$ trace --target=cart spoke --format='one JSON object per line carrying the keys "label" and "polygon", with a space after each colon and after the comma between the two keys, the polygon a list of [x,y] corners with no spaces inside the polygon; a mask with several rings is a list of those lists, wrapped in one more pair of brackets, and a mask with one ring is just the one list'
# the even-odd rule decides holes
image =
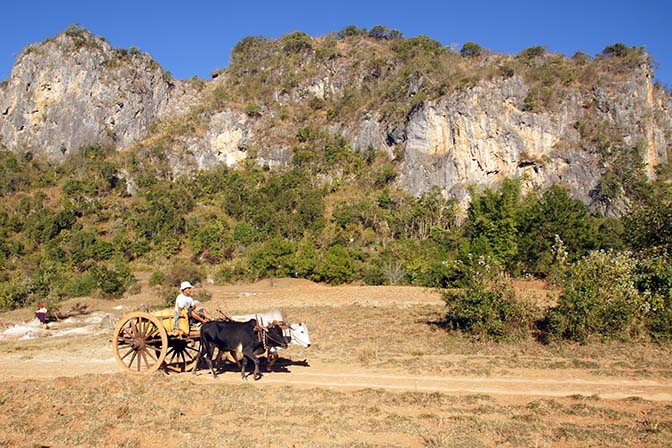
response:
{"label": "cart spoke", "polygon": [[149,363],[147,353],[148,352],[144,351],[141,354],[142,360],[143,360],[146,367],[148,369],[150,368],[150,364]]}
{"label": "cart spoke", "polygon": [[185,350],[185,351],[189,353],[190,356],[196,356],[200,351],[200,347],[188,346],[187,346]]}
{"label": "cart spoke", "polygon": [[142,364],[142,352],[138,352],[138,356],[136,357],[137,363],[137,371],[140,372],[141,370]]}
{"label": "cart spoke", "polygon": [[137,329],[138,319],[136,318],[129,321],[129,325],[128,330],[129,328],[132,337],[136,337],[137,335]]}
{"label": "cart spoke", "polygon": [[140,320],[138,324],[138,335],[143,338],[145,338],[147,333],[148,326],[151,324],[145,320]]}
{"label": "cart spoke", "polygon": [[153,337],[157,335],[159,330],[153,323],[149,322],[148,322],[147,326],[145,329],[145,336],[146,338]]}
{"label": "cart spoke", "polygon": [[135,352],[135,350],[131,347],[129,347],[128,351],[122,356],[120,356],[120,359],[123,360],[130,354]]}
{"label": "cart spoke", "polygon": [[167,359],[169,355],[170,357],[170,361],[169,359],[168,364],[172,364],[174,362],[176,355],[177,357],[177,352],[172,347],[168,353],[167,353],[166,357]]}
{"label": "cart spoke", "polygon": [[133,364],[137,356],[137,351],[134,350],[130,353],[132,353],[131,359],[129,360],[128,364],[127,364],[129,368],[132,367]]}
{"label": "cart spoke", "polygon": [[117,338],[118,344],[122,343],[127,344],[132,344],[133,338],[129,337],[122,337],[120,334]]}
{"label": "cart spoke", "polygon": [[153,361],[158,361],[158,360],[157,356],[153,352],[153,350],[145,349],[143,352],[143,353],[146,359],[148,357],[152,358]]}

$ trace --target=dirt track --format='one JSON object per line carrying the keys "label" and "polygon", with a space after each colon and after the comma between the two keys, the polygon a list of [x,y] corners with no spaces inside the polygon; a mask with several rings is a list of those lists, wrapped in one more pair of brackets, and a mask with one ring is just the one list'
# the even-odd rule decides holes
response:
{"label": "dirt track", "polygon": [[[113,357],[111,342],[114,319],[141,308],[163,308],[151,289],[119,301],[84,299],[64,303],[61,311],[78,310],[67,319],[25,341],[5,337],[0,342],[0,369],[7,394],[0,398],[0,411],[16,414],[10,429],[0,431],[0,446],[33,446],[37,441],[46,446],[182,446],[194,442],[183,430],[169,431],[171,443],[158,443],[155,438],[167,419],[177,424],[176,415],[198,415],[212,419],[212,407],[220,407],[224,395],[248,401],[256,393],[264,395],[263,403],[284,407],[298,426],[287,429],[283,421],[267,421],[264,427],[229,433],[222,429],[198,446],[217,446],[223,439],[233,446],[278,446],[322,446],[494,446],[505,442],[512,446],[584,446],[567,442],[587,435],[571,435],[577,425],[594,435],[588,446],[669,446],[661,442],[672,432],[672,350],[664,347],[611,346],[546,348],[533,341],[519,346],[478,343],[450,335],[435,323],[441,319],[443,304],[436,291],[404,287],[329,287],[296,280],[277,280],[230,287],[206,287],[213,298],[205,304],[210,311],[223,310],[230,315],[281,308],[287,320],[307,322],[312,340],[311,348],[291,347],[284,352],[274,372],[265,374],[260,381],[243,384],[233,365],[215,379],[203,368],[195,375],[158,373],[142,377],[123,372]],[[203,402],[190,404],[175,415],[178,404],[166,399],[166,390],[201,393]],[[12,328],[13,323],[30,320],[30,311],[22,310],[0,315],[0,335]],[[32,418],[54,422],[47,432],[26,429]],[[441,421],[455,419],[447,436],[443,426],[426,423],[429,415]],[[372,421],[370,430],[346,429],[352,420]],[[69,429],[80,422],[85,423],[84,435],[74,435]],[[49,396],[48,404],[34,405],[34,395]],[[578,422],[573,414],[583,408],[592,410]],[[318,415],[323,415],[309,426],[322,429],[314,433],[304,424]],[[546,300],[544,289],[525,292]],[[626,431],[612,437],[614,424]],[[398,427],[400,414],[411,420]],[[474,433],[471,421],[479,421],[479,429]],[[542,421],[524,430],[527,421]]]}
{"label": "dirt track", "polygon": [[[672,401],[672,380],[668,378],[623,378],[601,374],[597,376],[580,369],[553,371],[546,369],[509,369],[505,375],[410,374],[403,369],[385,366],[370,367],[311,360],[311,349],[292,348],[291,357],[308,359],[308,366],[300,365],[285,366],[284,371],[268,375],[261,382],[268,384],[281,384],[305,387],[323,387],[344,389],[379,388],[388,390],[457,393],[476,393],[503,396],[558,397],[578,395],[612,398],[640,397],[647,400]],[[366,307],[385,307],[401,310],[418,305],[442,305],[435,291],[416,288],[328,287],[301,281],[275,280],[252,285],[222,288],[214,287],[209,288],[215,299],[208,304],[208,308],[225,309],[231,313],[289,307],[299,310],[303,307],[341,307],[353,304]],[[28,341],[29,355],[23,353],[18,342],[16,352],[0,351],[0,369],[6,379],[53,378],[89,374],[110,374],[121,372],[112,355],[109,329],[98,328],[87,334],[44,339],[46,350],[40,350],[35,341]],[[120,316],[125,310],[153,300],[149,294],[124,299],[122,310],[110,309],[110,302],[92,301],[91,308],[104,308]],[[239,376],[229,372],[214,380],[207,371],[201,370],[197,376],[199,383],[206,384],[213,381],[236,383],[240,381]],[[461,362],[460,356],[442,355],[431,357],[432,362]],[[312,331],[313,344],[320,345],[320,333]],[[306,314],[305,319],[310,327],[310,318]],[[69,326],[61,323],[60,328]]]}

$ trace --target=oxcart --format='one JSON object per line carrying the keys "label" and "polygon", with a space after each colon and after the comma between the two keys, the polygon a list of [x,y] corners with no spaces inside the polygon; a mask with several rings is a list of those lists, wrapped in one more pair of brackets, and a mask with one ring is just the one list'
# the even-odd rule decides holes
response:
{"label": "oxcart", "polygon": [[185,312],[179,317],[179,330],[174,330],[174,309],[167,309],[152,313],[142,312],[135,312],[123,316],[115,328],[113,338],[113,349],[116,360],[123,369],[135,374],[149,374],[161,368],[174,372],[184,372],[192,369],[198,360],[200,349],[200,330],[189,326],[189,320]]}

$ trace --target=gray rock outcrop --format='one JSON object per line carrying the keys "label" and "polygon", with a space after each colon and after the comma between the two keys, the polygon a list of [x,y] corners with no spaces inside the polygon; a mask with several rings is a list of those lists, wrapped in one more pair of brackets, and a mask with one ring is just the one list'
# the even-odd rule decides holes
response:
{"label": "gray rock outcrop", "polygon": [[109,144],[123,148],[147,135],[151,124],[160,117],[185,111],[187,102],[182,101],[190,96],[183,83],[173,80],[151,57],[136,50],[115,50],[105,40],[79,28],[74,28],[42,43],[29,46],[19,56],[9,78],[0,89],[0,143],[13,150],[43,152],[52,160],[60,160],[67,154],[85,144]]}
{"label": "gray rock outcrop", "polygon": [[[200,90],[190,82],[173,80],[151,57],[136,50],[115,50],[103,39],[77,27],[47,41],[27,47],[19,57],[9,79],[0,86],[0,143],[11,150],[44,152],[51,160],[61,160],[70,152],[85,144],[109,144],[119,149],[129,147],[152,135],[154,123],[199,120],[194,132],[162,140],[175,173],[185,168],[206,169],[222,163],[232,167],[250,156],[263,165],[282,166],[290,161],[297,128],[311,124],[309,116],[305,122],[281,123],[281,110],[312,100],[329,101],[357,91],[371,74],[362,68],[352,68],[337,59],[330,60],[289,89],[286,85],[272,86],[273,94],[261,99],[253,115],[240,111],[244,107],[221,100],[215,110],[207,110],[208,95],[229,85],[226,70]],[[627,76],[581,88],[569,88],[556,108],[533,112],[524,107],[529,88],[519,75],[482,80],[470,87],[453,90],[439,98],[421,102],[399,123],[390,122],[377,110],[360,111],[343,122],[333,121],[320,125],[333,135],[343,135],[355,150],[365,151],[369,146],[399,158],[399,185],[416,196],[437,186],[445,193],[467,203],[469,185],[492,187],[508,177],[521,176],[525,190],[538,190],[560,182],[587,204],[606,167],[580,131],[582,121],[598,122],[620,134],[624,146],[640,147],[648,176],[654,178],[656,165],[669,162],[672,136],[672,97],[662,89],[653,87],[651,70],[645,63]],[[423,79],[415,79],[407,86],[409,98],[416,94]]]}

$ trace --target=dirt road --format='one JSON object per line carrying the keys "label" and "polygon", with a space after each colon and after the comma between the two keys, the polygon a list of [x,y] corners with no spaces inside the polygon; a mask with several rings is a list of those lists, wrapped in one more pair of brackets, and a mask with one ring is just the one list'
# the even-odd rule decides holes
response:
{"label": "dirt road", "polygon": [[[0,433],[0,446],[17,447],[44,446],[146,447],[221,446],[349,447],[534,446],[669,446],[672,435],[672,351],[669,347],[609,344],[544,346],[532,340],[511,345],[486,343],[449,333],[440,325],[444,305],[436,291],[405,287],[328,287],[303,281],[282,279],[249,285],[202,288],[213,298],[204,303],[209,310],[230,315],[281,309],[290,322],[307,322],[312,342],[311,348],[291,347],[283,352],[280,362],[260,380],[243,382],[232,364],[215,379],[206,369],[191,373],[138,376],[122,371],[113,357],[111,340],[115,321],[128,312],[165,307],[154,290],[145,286],[140,293],[114,302],[89,298],[68,301],[61,306],[63,319],[44,331],[32,322],[29,309],[0,314],[0,411],[6,418]],[[547,290],[529,284],[523,293],[547,303]]]}
{"label": "dirt road", "polygon": [[[601,372],[597,375],[590,369],[507,368],[503,373],[460,375],[448,373],[438,375],[430,371],[413,373],[395,363],[385,363],[385,354],[376,355],[383,360],[374,367],[357,365],[346,359],[334,362],[333,356],[324,357],[321,331],[328,331],[329,322],[318,322],[312,328],[313,347],[308,349],[293,348],[289,353],[290,365],[282,366],[282,371],[266,375],[261,383],[350,390],[361,388],[373,388],[394,391],[410,391],[538,397],[594,396],[607,399],[634,397],[651,400],[672,402],[672,379],[663,377],[622,378]],[[112,354],[110,325],[99,325],[105,315],[121,316],[125,311],[155,301],[150,292],[120,301],[114,308],[110,302],[91,301],[87,314],[70,318],[68,322],[57,323],[52,330],[45,332],[47,337],[15,342],[14,350],[0,350],[0,369],[5,379],[53,378],[91,374],[113,374],[121,371]],[[290,308],[310,323],[310,311],[318,307],[327,309],[327,314],[334,314],[333,308],[352,306],[369,308],[402,310],[420,305],[441,306],[441,300],[434,291],[419,288],[329,287],[303,281],[275,280],[252,285],[208,288],[214,299],[207,305],[212,309],[225,309],[231,313],[246,312],[251,309]],[[199,384],[240,382],[240,377],[232,371],[213,379],[207,371],[201,370],[195,377]],[[425,356],[428,363],[459,365],[470,362],[458,354],[434,354]],[[365,334],[354,336],[354,346],[367,344]],[[306,364],[291,364],[291,358],[308,360]],[[351,340],[343,340],[343,345],[353,345]],[[313,316],[319,321],[323,316]]]}
{"label": "dirt road", "polygon": [[[545,371],[527,371],[515,376],[499,376],[411,375],[391,370],[364,369],[351,366],[341,366],[307,361],[307,365],[291,365],[283,367],[280,362],[281,371],[266,374],[258,384],[271,384],[301,387],[320,387],[345,390],[369,388],[393,391],[436,392],[455,394],[482,394],[502,396],[550,397],[593,396],[605,399],[622,399],[630,397],[637,397],[647,400],[672,402],[672,381],[661,379],[626,379],[611,377],[596,377],[582,373],[570,378],[563,375],[551,378]],[[0,366],[4,379],[53,379],[91,374],[116,374],[122,372],[114,358],[102,350],[91,350],[81,353],[62,353],[38,354],[27,357],[18,353],[10,354],[4,353],[0,358]],[[241,382],[239,374],[233,371],[233,366],[214,380],[207,370],[201,369],[192,379],[199,384],[237,384]],[[192,376],[184,373],[180,376]]]}

